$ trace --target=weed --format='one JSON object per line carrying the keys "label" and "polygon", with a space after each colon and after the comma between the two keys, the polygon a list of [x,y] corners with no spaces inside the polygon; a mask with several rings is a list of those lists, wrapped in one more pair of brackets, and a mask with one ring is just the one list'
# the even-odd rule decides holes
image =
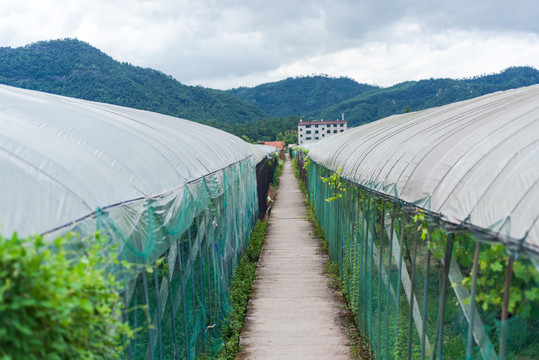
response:
{"label": "weed", "polygon": [[231,310],[224,324],[221,337],[224,342],[223,346],[215,358],[221,360],[231,360],[235,358],[240,349],[239,340],[245,317],[249,298],[254,280],[256,276],[255,272],[258,264],[257,263],[261,253],[268,223],[257,220],[250,237],[247,249],[241,258],[230,286],[231,302]]}

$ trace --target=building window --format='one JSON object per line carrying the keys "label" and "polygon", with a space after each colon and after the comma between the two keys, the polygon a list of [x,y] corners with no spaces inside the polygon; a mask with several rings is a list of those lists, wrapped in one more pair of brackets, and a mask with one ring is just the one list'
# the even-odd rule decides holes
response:
{"label": "building window", "polygon": [[311,134],[311,130],[307,130],[306,133],[307,134]]}
{"label": "building window", "polygon": [[307,125],[304,127],[309,128],[311,127],[311,125]]}
{"label": "building window", "polygon": [[344,129],[341,129],[340,132],[344,132]]}
{"label": "building window", "polygon": [[315,125],[315,128],[318,128],[318,125]]}
{"label": "building window", "polygon": [[340,127],[344,127],[344,124],[340,124]]}
{"label": "building window", "polygon": [[311,140],[311,137],[306,137],[306,140]]}
{"label": "building window", "polygon": [[334,130],[333,133],[337,133],[338,131],[339,130]]}
{"label": "building window", "polygon": [[315,130],[315,134],[318,134],[319,132],[319,130]]}
{"label": "building window", "polygon": [[331,130],[328,129],[327,132],[329,135],[331,132]]}

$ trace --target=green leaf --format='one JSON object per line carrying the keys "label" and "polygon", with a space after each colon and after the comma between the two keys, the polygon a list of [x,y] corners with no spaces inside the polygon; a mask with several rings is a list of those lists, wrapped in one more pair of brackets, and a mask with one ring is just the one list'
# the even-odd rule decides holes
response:
{"label": "green leaf", "polygon": [[534,288],[532,289],[526,290],[524,293],[527,300],[534,301],[539,300],[539,288]]}
{"label": "green leaf", "polygon": [[503,266],[502,265],[499,261],[494,261],[490,266],[491,269],[496,272],[501,272],[503,270]]}

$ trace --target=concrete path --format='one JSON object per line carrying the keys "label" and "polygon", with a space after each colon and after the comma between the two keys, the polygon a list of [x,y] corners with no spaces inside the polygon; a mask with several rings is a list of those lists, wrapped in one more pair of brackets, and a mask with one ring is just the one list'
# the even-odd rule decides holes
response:
{"label": "concrete path", "polygon": [[313,227],[305,218],[305,204],[304,199],[290,165],[290,160],[286,161],[281,178],[276,201],[272,210],[264,247],[258,267],[240,343],[244,347],[236,359],[349,359],[348,340],[338,315],[342,313],[338,299],[328,285],[328,279],[323,273],[324,256],[319,251],[319,240],[312,238]]}

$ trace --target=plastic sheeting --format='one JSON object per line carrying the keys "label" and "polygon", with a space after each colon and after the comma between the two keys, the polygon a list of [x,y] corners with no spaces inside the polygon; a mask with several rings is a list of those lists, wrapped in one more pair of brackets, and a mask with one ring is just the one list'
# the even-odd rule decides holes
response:
{"label": "plastic sheeting", "polygon": [[265,152],[267,156],[276,155],[277,157],[280,153],[280,150],[277,148],[273,146],[269,145],[258,144],[255,146]]}
{"label": "plastic sheeting", "polygon": [[380,193],[388,195],[441,215],[443,220],[456,225],[487,230],[488,234],[503,242],[519,245],[537,254],[539,248],[539,85],[491,94],[470,100],[428,110],[389,117],[339,134],[310,146],[308,155],[315,162],[331,170],[342,169],[342,177]]}
{"label": "plastic sheeting", "polygon": [[259,163],[265,158],[271,157],[274,154],[278,155],[279,154],[279,150],[275,147],[266,145],[256,144],[257,145],[252,145],[256,165],[257,164]]}
{"label": "plastic sheeting", "polygon": [[222,345],[220,338],[221,326],[229,311],[229,285],[258,213],[255,157],[259,156],[267,164],[267,153],[226,132],[188,121],[149,112],[0,86],[0,235],[9,236],[15,231],[21,236],[44,232],[47,240],[71,231],[82,235],[84,243],[90,243],[96,231],[107,236],[108,243],[102,251],[113,250],[120,260],[153,266],[153,276],[147,274],[144,267],[135,266],[128,269],[112,265],[107,269],[124,281],[123,301],[126,306],[124,317],[136,331],[127,348],[126,357],[134,359],[162,359],[164,354],[174,354],[175,358],[195,359],[205,354],[213,357]]}
{"label": "plastic sheeting", "polygon": [[124,206],[125,212],[119,226],[127,226],[125,233],[130,233],[147,199],[166,198],[173,190],[181,194],[167,199],[171,206],[180,206],[184,191],[176,191],[190,182],[244,160],[251,161],[254,175],[253,149],[239,138],[219,130],[185,120],[154,113],[9,87],[0,86],[0,212],[0,233],[8,237],[15,231],[24,236],[35,233],[45,233],[68,225],[77,220],[93,215],[99,210],[131,203],[128,209]]}

